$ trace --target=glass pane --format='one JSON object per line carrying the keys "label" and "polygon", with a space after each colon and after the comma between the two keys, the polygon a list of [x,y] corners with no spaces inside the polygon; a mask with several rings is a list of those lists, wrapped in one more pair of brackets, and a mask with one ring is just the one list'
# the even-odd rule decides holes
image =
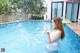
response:
{"label": "glass pane", "polygon": [[55,16],[55,14],[57,14],[56,10],[57,12],[57,5],[59,4],[55,3],[52,3],[52,18],[56,17]]}
{"label": "glass pane", "polygon": [[57,15],[58,17],[62,17],[62,3],[58,3],[58,10]]}
{"label": "glass pane", "polygon": [[78,7],[78,3],[74,3],[73,6],[72,17],[71,21],[77,21],[77,17]]}
{"label": "glass pane", "polygon": [[67,19],[71,20],[71,16],[72,8],[72,3],[67,3],[67,8],[66,15],[66,19]]}

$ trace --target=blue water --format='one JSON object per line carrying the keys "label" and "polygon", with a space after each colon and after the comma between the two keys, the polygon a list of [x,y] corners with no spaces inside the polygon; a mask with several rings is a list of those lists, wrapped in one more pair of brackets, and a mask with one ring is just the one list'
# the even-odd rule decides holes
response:
{"label": "blue water", "polygon": [[[46,34],[44,33],[46,29],[50,26],[51,31],[53,29],[50,21],[32,21],[34,20],[30,21],[29,20],[27,21],[17,22],[13,23],[3,24],[0,25],[0,48],[5,48],[5,53],[48,53],[48,47],[47,49],[48,43],[48,38]],[[59,48],[58,52],[61,53],[80,53],[80,37],[72,30],[68,27],[69,26],[64,25],[65,34],[65,38],[64,39],[59,41],[60,50]]]}

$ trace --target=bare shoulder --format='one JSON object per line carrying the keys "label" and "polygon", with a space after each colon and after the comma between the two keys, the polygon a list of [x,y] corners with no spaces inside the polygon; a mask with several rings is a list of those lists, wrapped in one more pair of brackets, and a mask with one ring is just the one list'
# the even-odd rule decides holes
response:
{"label": "bare shoulder", "polygon": [[61,31],[59,30],[54,30],[55,33],[61,34]]}
{"label": "bare shoulder", "polygon": [[62,32],[59,30],[55,30],[60,33]]}

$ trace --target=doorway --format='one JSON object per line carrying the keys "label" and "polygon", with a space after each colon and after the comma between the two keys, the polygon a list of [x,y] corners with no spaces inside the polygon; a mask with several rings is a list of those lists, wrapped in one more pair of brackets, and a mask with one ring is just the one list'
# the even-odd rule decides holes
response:
{"label": "doorway", "polygon": [[66,19],[70,19],[69,20],[74,22],[78,21],[77,18],[78,20],[78,15],[79,7],[79,3],[76,2],[76,3],[69,2],[65,5],[67,5],[66,8]]}

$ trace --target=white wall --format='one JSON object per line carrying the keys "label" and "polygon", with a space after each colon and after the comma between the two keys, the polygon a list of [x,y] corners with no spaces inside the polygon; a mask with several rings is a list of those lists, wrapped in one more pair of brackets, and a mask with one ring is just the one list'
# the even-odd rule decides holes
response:
{"label": "white wall", "polygon": [[44,0],[46,1],[47,11],[45,15],[44,16],[44,20],[50,20],[51,18],[51,0]]}
{"label": "white wall", "polygon": [[80,22],[80,4],[79,6],[79,11],[78,18],[78,22]]}
{"label": "white wall", "polygon": [[65,20],[66,12],[66,2],[64,0],[63,12],[63,20]]}

